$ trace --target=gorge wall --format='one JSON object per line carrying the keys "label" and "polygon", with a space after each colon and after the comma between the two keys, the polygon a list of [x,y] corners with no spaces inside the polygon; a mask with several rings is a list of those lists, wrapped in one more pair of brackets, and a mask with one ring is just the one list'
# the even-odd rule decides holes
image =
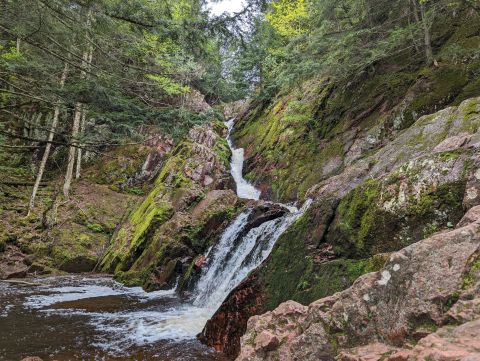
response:
{"label": "gorge wall", "polygon": [[[453,44],[466,49],[480,48],[480,29],[477,22],[478,14],[470,13],[468,23],[458,18],[454,24],[446,24],[444,29],[436,29],[436,52],[438,56],[438,66],[402,66],[403,59],[396,57],[375,65],[375,70],[344,81],[312,78],[267,100],[253,101],[245,106],[235,125],[234,141],[246,150],[246,177],[262,190],[262,197],[283,201],[312,198],[312,207],[280,237],[269,258],[242,284],[233,291],[202,333],[209,344],[233,356],[237,355],[240,349],[239,335],[246,331],[249,317],[273,310],[288,299],[305,305],[348,288],[363,274],[384,270],[392,253],[439,233],[453,230],[466,211],[479,204],[479,139],[480,104],[479,63],[477,58],[464,59],[462,64],[448,57],[447,48]],[[242,347],[250,357],[277,359],[283,351],[276,343],[290,342],[278,335],[267,341],[255,338],[263,331],[249,325],[249,334],[243,338]],[[415,327],[407,326],[405,332],[409,335],[415,334]],[[267,318],[261,318],[267,327],[276,328]],[[269,347],[278,351],[269,354]],[[329,357],[338,353],[335,348]]]}

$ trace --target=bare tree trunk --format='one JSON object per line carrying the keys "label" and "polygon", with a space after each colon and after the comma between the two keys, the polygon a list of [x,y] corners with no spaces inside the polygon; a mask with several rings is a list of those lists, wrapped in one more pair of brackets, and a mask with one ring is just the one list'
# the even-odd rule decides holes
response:
{"label": "bare tree trunk", "polygon": [[[81,122],[83,105],[79,102],[76,102],[75,107],[74,117],[71,136],[71,145],[69,149],[69,154],[68,158],[67,171],[65,176],[65,180],[63,188],[64,197],[69,198],[71,184],[73,177],[74,165],[78,146],[80,123]],[[88,47],[83,53],[82,60],[82,70],[80,75],[80,79],[86,79],[86,68],[89,63],[88,63],[90,51]],[[87,15],[86,25],[87,31],[84,37],[88,38],[88,28],[90,27],[91,17],[91,11],[89,11]]]}
{"label": "bare tree trunk", "polygon": [[[78,179],[80,178],[81,174],[82,151],[82,150],[81,146],[80,148],[77,149],[77,156],[76,173],[75,178]],[[84,106],[82,113],[82,115],[80,127],[80,134],[83,135],[85,131],[86,117],[87,110]],[[93,48],[94,47],[90,46],[89,53],[87,57],[87,62],[86,66],[89,70],[93,57]]]}
{"label": "bare tree trunk", "polygon": [[[30,199],[29,203],[27,217],[34,207],[35,198],[39,188],[43,175],[45,168],[50,152],[52,143],[57,126],[59,118],[60,112],[60,101],[58,101],[55,107],[52,122],[50,129],[48,137],[48,141],[39,167],[36,179]],[[61,77],[60,84],[60,90],[64,87],[68,72],[68,64],[65,64],[63,72]]]}
{"label": "bare tree trunk", "polygon": [[63,188],[64,197],[69,198],[70,189],[73,176],[74,165],[76,152],[78,144],[78,136],[80,124],[82,109],[82,105],[79,101],[75,105],[75,110],[73,123],[71,135],[71,145],[69,149],[68,162],[67,167],[67,171],[65,176],[65,180]]}
{"label": "bare tree trunk", "polygon": [[[76,170],[75,179],[79,179],[81,175],[81,170],[82,152],[82,148],[78,148],[77,151],[77,157]],[[82,112],[82,115],[80,125],[80,134],[83,135],[85,130],[86,114],[86,109],[84,108]]]}
{"label": "bare tree trunk", "polygon": [[431,24],[429,24],[425,3],[420,0],[410,0],[413,8],[413,14],[417,23],[422,27],[424,40],[423,38],[424,45],[425,57],[427,65],[431,66],[434,62],[432,46],[431,41]]}
{"label": "bare tree trunk", "polygon": [[17,38],[16,43],[16,50],[17,54],[20,53],[21,47],[21,42],[20,38]]}
{"label": "bare tree trunk", "polygon": [[420,4],[420,12],[422,20],[422,24],[424,32],[424,40],[425,52],[426,62],[428,66],[432,65],[434,62],[432,46],[431,41],[431,26],[428,21],[426,11],[425,5],[422,1]]}

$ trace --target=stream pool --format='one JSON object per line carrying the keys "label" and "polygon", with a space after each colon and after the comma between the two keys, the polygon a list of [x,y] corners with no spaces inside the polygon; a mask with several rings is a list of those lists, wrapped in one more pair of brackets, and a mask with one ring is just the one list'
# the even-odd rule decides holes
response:
{"label": "stream pool", "polygon": [[0,360],[17,361],[28,356],[40,356],[44,361],[53,360],[61,361],[70,360],[201,360],[227,360],[224,356],[213,351],[200,343],[194,336],[202,329],[206,319],[205,310],[190,305],[178,297],[173,290],[146,293],[140,288],[128,288],[105,276],[80,276],[73,276],[42,278],[28,281],[34,284],[17,284],[0,282]]}

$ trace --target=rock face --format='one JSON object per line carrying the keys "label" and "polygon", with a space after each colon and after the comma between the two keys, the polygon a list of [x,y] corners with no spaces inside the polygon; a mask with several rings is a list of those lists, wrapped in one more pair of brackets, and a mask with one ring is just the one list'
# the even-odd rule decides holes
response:
{"label": "rock face", "polygon": [[25,277],[28,271],[31,264],[30,258],[22,252],[16,247],[12,245],[7,245],[4,250],[0,251],[0,279],[22,278]]}
{"label": "rock face", "polygon": [[[420,118],[389,143],[365,158],[356,160],[341,173],[317,184],[308,191],[307,196],[315,199],[310,209],[280,237],[270,256],[263,265],[252,274],[252,283],[246,282],[231,293],[226,302],[231,320],[237,312],[242,314],[236,327],[243,330],[246,326],[244,319],[271,310],[289,299],[306,304],[348,288],[357,278],[366,273],[382,269],[392,253],[437,233],[451,230],[462,217],[466,209],[479,204],[480,159],[479,154],[480,98],[464,101],[459,107],[454,107]],[[219,349],[235,350],[238,340],[216,334],[210,341]],[[245,292],[253,298],[247,303],[256,304],[255,308],[234,309],[235,303],[229,301],[241,298]],[[260,289],[259,293],[248,293],[248,289]],[[229,341],[219,347],[218,340]]]}
{"label": "rock face", "polygon": [[221,233],[228,222],[242,207],[233,191],[224,189],[228,179],[230,150],[223,136],[223,128],[209,125],[191,128],[188,138],[177,146],[163,166],[155,182],[154,188],[117,231],[101,264],[102,270],[115,273],[116,277],[127,284],[140,284],[149,289],[168,288],[173,286],[178,277],[182,276],[181,285],[186,284],[199,261],[196,257],[202,255]]}
{"label": "rock face", "polygon": [[247,321],[250,315],[259,313],[263,310],[262,303],[262,291],[254,277],[250,277],[239,286],[237,291],[228,297],[227,300],[207,323],[199,338],[203,342],[219,351],[224,353],[229,356],[237,355],[240,350],[240,337],[245,333]]}
{"label": "rock face", "polygon": [[[436,234],[392,254],[382,271],[367,274],[359,278],[351,288],[314,302],[307,307],[290,302],[281,305],[276,309],[261,316],[253,316],[248,322],[247,331],[241,342],[241,353],[236,360],[307,360],[332,359],[339,351],[344,359],[366,360],[383,359],[396,360],[419,359],[480,359],[479,339],[480,329],[478,306],[480,295],[480,219],[478,215],[480,205],[469,211],[456,229]],[[415,338],[421,338],[415,348],[407,345]],[[285,309],[293,310],[285,320]],[[278,340],[272,343],[264,340],[274,338]],[[387,346],[379,347],[379,341]]]}

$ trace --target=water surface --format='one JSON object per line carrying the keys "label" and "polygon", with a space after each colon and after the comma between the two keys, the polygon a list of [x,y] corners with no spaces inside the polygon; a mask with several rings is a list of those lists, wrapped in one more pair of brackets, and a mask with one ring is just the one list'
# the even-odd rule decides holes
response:
{"label": "water surface", "polygon": [[18,360],[27,356],[38,356],[46,360],[189,360],[222,361],[227,359],[201,344],[195,336],[204,326],[204,309],[194,307],[179,298],[173,290],[146,293],[140,288],[128,288],[119,284],[110,278],[102,276],[67,276],[38,279],[31,281],[34,285],[0,283],[0,360]]}

